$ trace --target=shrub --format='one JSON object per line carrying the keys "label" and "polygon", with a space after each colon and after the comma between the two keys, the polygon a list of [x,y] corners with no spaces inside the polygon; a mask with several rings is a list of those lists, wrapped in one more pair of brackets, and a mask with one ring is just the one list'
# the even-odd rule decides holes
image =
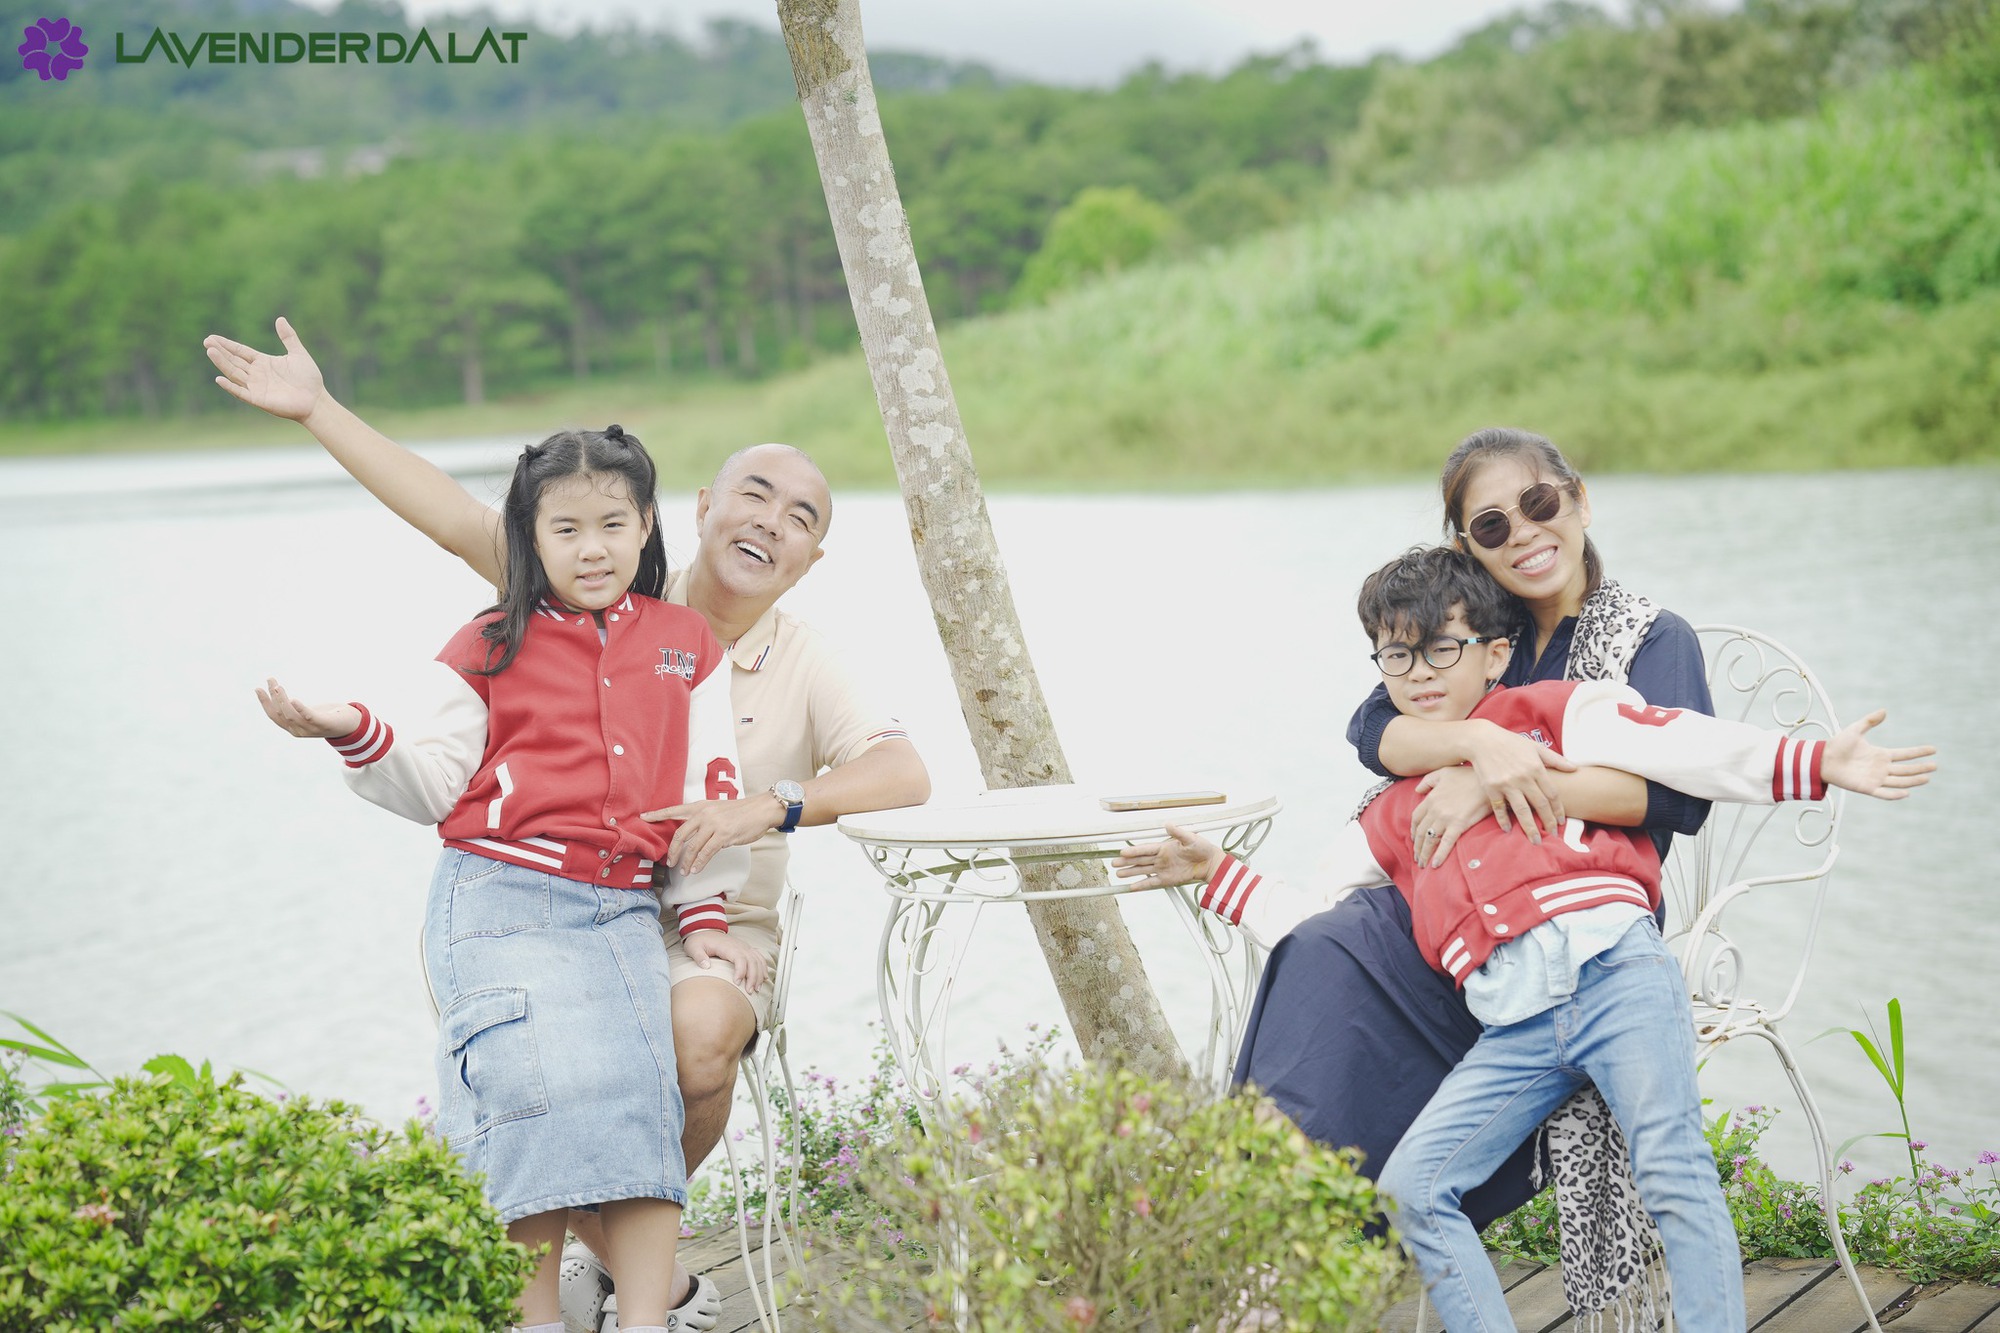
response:
{"label": "shrub", "polygon": [[499,1220],[446,1146],[413,1123],[400,1134],[383,1129],[343,1103],[262,1097],[232,1078],[223,1084],[165,1057],[152,1078],[119,1078],[104,1095],[55,1098],[16,1138],[0,1184],[0,1326],[12,1333],[67,1333],[71,1330],[405,1330],[409,1332],[506,1328],[535,1261],[506,1238]]}
{"label": "shrub", "polygon": [[1173,240],[1179,228],[1176,219],[1166,209],[1126,185],[1112,188],[1094,186],[1084,189],[1052,219],[1040,249],[1027,261],[1015,291],[1019,301],[1032,304],[1099,274],[1116,272],[1145,260]]}
{"label": "shrub", "polygon": [[1400,1289],[1404,1264],[1392,1240],[1363,1234],[1377,1210],[1372,1185],[1354,1171],[1354,1157],[1314,1145],[1283,1117],[1248,1096],[1225,1097],[1149,1079],[1127,1068],[1095,1065],[1073,1072],[1030,1070],[989,1084],[985,1098],[929,1127],[908,1128],[861,1156],[855,1180],[872,1208],[924,1249],[823,1232],[813,1236],[820,1320],[832,1329],[908,1328],[911,1315],[937,1320],[956,1310],[963,1327],[985,1331],[1087,1328],[1149,1330],[1251,1326],[1326,1329],[1371,1327]]}

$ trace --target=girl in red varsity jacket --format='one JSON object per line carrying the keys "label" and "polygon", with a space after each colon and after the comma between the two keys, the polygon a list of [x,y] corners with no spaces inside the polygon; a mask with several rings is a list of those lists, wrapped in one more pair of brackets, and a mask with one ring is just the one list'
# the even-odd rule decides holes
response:
{"label": "girl in red varsity jacket", "polygon": [[456,633],[437,657],[443,703],[427,724],[398,728],[359,704],[302,706],[273,681],[258,694],[269,717],[293,735],[326,738],[346,761],[349,784],[367,799],[414,820],[438,825],[445,847],[427,900],[425,962],[439,1010],[440,1129],[484,1184],[515,1241],[547,1250],[520,1307],[526,1333],[561,1333],[556,1274],[569,1208],[600,1210],[626,1333],[681,1327],[668,1298],[686,1183],[661,910],[664,899],[691,957],[728,961],[748,990],[762,983],[763,954],[730,938],[722,908],[746,880],[748,848],[719,850],[694,874],[664,863],[677,824],[645,822],[640,812],[739,795],[727,662],[700,615],[660,599],[668,570],[656,519],[654,466],[641,445],[615,425],[602,432],[563,432],[524,452],[505,498],[509,580],[499,605]]}

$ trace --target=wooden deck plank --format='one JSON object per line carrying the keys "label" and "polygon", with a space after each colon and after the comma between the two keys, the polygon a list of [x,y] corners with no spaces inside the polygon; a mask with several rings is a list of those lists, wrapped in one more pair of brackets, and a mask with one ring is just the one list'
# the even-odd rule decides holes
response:
{"label": "wooden deck plank", "polygon": [[1508,1304],[1520,1333],[1543,1333],[1571,1319],[1571,1313],[1563,1289],[1559,1265],[1553,1265],[1540,1270],[1508,1292]]}
{"label": "wooden deck plank", "polygon": [[[1851,1287],[1830,1260],[1762,1260],[1747,1266],[1744,1274],[1748,1326],[1760,1333],[1855,1333],[1866,1325]],[[1864,1288],[1875,1309],[1896,1325],[1895,1333],[2000,1333],[2000,1288],[1971,1284],[1946,1286],[1926,1294],[1891,1273],[1865,1267],[1860,1270]],[[714,1333],[751,1333],[759,1327],[733,1228],[725,1228],[683,1241],[681,1254],[692,1270],[708,1274],[724,1297]],[[1521,1333],[1557,1333],[1572,1326],[1562,1289],[1559,1269],[1490,1255]],[[1380,1326],[1389,1333],[1415,1333],[1415,1298],[1391,1308]],[[783,1281],[788,1264],[781,1249],[771,1261],[783,1298],[794,1294]],[[1421,1333],[1436,1333],[1442,1327],[1432,1310]],[[1921,1297],[1900,1313],[1895,1306],[1914,1295]],[[793,1312],[792,1325],[800,1326],[803,1310]],[[752,1248],[761,1276],[763,1256]],[[761,1241],[761,1233],[752,1229],[753,1248]]]}
{"label": "wooden deck plank", "polygon": [[1962,1283],[1924,1297],[1893,1322],[1898,1333],[1966,1333],[1976,1327],[1989,1327],[2000,1333],[2000,1323],[1989,1319],[1984,1326],[1980,1322],[2000,1309],[2000,1288]]}
{"label": "wooden deck plank", "polygon": [[[1764,1326],[1771,1333],[1853,1333],[1867,1328],[1867,1319],[1850,1281],[1836,1269],[1806,1291]],[[1858,1272],[1872,1309],[1880,1312],[1916,1289],[1913,1283],[1885,1271],[1862,1266]]]}
{"label": "wooden deck plank", "polygon": [[1744,1273],[1746,1316],[1748,1328],[1759,1329],[1774,1315],[1810,1288],[1837,1271],[1837,1265],[1830,1260],[1804,1259],[1764,1259],[1748,1265]]}
{"label": "wooden deck plank", "polygon": [[[1425,1320],[1420,1331],[1416,1324],[1417,1298],[1413,1296],[1392,1307],[1382,1318],[1378,1327],[1396,1333],[1443,1333],[1443,1325],[1434,1308],[1427,1306]],[[1543,1269],[1543,1265],[1520,1259],[1505,1258],[1489,1250],[1487,1256],[1494,1266],[1504,1291],[1510,1291]]]}

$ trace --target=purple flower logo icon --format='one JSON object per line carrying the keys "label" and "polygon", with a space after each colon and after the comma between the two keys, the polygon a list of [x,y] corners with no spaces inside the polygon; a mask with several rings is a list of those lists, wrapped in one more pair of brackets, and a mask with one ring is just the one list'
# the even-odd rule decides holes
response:
{"label": "purple flower logo icon", "polygon": [[49,18],[43,17],[24,29],[24,40],[17,48],[24,69],[37,72],[42,81],[66,79],[69,73],[81,67],[88,48],[82,41],[82,29],[66,18]]}

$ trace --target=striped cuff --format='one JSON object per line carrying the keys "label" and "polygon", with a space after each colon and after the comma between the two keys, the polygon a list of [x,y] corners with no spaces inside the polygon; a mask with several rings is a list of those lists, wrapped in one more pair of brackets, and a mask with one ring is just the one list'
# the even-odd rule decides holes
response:
{"label": "striped cuff", "polygon": [[1226,854],[1214,873],[1203,887],[1199,896],[1200,906],[1217,914],[1234,925],[1241,925],[1243,913],[1253,894],[1262,882],[1262,878],[1233,856]]}
{"label": "striped cuff", "polygon": [[1789,800],[1819,800],[1825,798],[1827,787],[1822,775],[1822,763],[1826,741],[1798,741],[1790,737],[1781,737],[1774,762],[1772,796],[1774,802]]}
{"label": "striped cuff", "polygon": [[358,702],[349,702],[361,715],[361,724],[345,737],[328,738],[328,742],[343,758],[348,768],[359,768],[374,762],[387,753],[393,743],[393,729],[384,721],[373,716],[367,708]]}
{"label": "striped cuff", "polygon": [[680,933],[684,936],[700,930],[711,930],[728,931],[723,898],[717,897],[675,906]]}

